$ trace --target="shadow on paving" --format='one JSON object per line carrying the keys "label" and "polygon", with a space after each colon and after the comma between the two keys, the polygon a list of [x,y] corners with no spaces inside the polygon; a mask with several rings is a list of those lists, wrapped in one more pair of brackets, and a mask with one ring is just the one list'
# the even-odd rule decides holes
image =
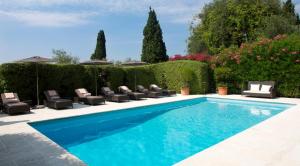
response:
{"label": "shadow on paving", "polygon": [[[28,122],[28,120],[23,120],[19,121],[12,121],[6,122],[0,121],[0,126],[10,125],[13,124],[25,122]],[[1,119],[0,118],[0,120],[1,120]]]}
{"label": "shadow on paving", "polygon": [[48,139],[36,133],[26,134],[19,134],[8,134],[0,135],[0,165],[11,166],[71,166],[84,166],[85,164],[81,161],[74,157],[66,154],[68,152],[63,149],[54,143],[46,140]]}

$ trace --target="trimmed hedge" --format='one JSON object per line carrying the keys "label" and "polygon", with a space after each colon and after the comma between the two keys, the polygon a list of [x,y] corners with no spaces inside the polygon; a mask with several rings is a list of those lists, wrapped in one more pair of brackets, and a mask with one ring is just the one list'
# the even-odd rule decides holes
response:
{"label": "trimmed hedge", "polygon": [[173,89],[179,92],[180,90],[180,70],[184,67],[189,67],[193,72],[193,79],[191,82],[191,93],[203,93],[207,92],[208,86],[208,65],[204,63],[192,61],[177,61],[173,62],[169,62],[143,66],[133,67],[98,66],[66,65],[43,64],[19,63],[14,63],[2,64],[0,68],[0,92],[7,91],[17,92],[22,100],[33,100],[33,103],[36,103],[36,66],[39,70],[39,88],[40,92],[39,97],[42,101],[44,97],[43,91],[49,89],[56,89],[62,96],[71,97],[75,96],[74,89],[84,87],[93,94],[95,94],[96,78],[97,80],[97,92],[100,94],[102,86],[109,86],[116,91],[119,85],[127,85],[134,90],[135,86],[135,76],[136,78],[136,84],[141,84],[148,88],[150,84],[154,83],[165,88]]}
{"label": "trimmed hedge", "polygon": [[207,92],[209,83],[208,82],[208,64],[194,61],[184,60],[182,61],[173,61],[162,63],[151,65],[136,67],[128,67],[124,68],[126,75],[126,84],[133,90],[135,86],[135,72],[136,74],[136,85],[141,84],[148,88],[150,84],[154,83],[164,88],[173,89],[180,93],[181,86],[183,83],[181,77],[181,70],[187,67],[191,70],[193,75],[193,79],[190,83],[190,88],[191,94],[202,94]]}
{"label": "trimmed hedge", "polygon": [[233,73],[233,79],[234,81],[229,88],[232,93],[241,93],[241,90],[246,89],[248,81],[260,81],[271,80],[276,81],[276,88],[279,96],[292,97],[300,97],[300,35],[293,35],[289,36],[283,35],[279,35],[272,39],[268,39],[264,38],[256,42],[244,44],[239,48],[232,48],[226,49],[216,56],[214,56],[213,67],[227,67],[232,69]]}

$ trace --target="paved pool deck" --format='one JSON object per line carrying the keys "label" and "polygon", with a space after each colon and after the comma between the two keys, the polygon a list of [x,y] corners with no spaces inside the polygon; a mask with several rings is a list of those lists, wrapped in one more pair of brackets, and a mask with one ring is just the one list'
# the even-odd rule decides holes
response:
{"label": "paved pool deck", "polygon": [[0,114],[0,165],[11,166],[66,166],[81,166],[86,164],[46,137],[41,134],[26,123],[32,122],[83,115],[135,107],[189,99],[206,96],[207,97],[213,97],[233,99],[287,103],[297,105],[248,129],[182,161],[176,164],[176,166],[203,165],[210,165],[214,166],[225,165],[235,166],[236,165],[261,165],[265,166],[269,165],[300,166],[300,99],[286,98],[266,99],[250,98],[239,95],[220,96],[215,94],[208,95],[199,95],[183,96],[179,95],[172,97],[168,97],[156,99],[150,99],[120,103],[116,103],[108,102],[104,105],[94,106],[90,106],[78,104],[74,104],[74,109],[61,110],[45,109],[34,110],[29,114],[13,116],[9,116],[5,114]]}

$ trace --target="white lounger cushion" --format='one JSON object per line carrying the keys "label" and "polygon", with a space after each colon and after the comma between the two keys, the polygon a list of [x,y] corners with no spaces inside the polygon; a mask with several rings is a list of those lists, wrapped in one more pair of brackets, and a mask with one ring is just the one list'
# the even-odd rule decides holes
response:
{"label": "white lounger cushion", "polygon": [[84,94],[88,93],[86,89],[82,88],[77,90],[80,92],[78,93]]}
{"label": "white lounger cushion", "polygon": [[5,98],[8,99],[14,99],[15,97],[13,93],[4,93]]}
{"label": "white lounger cushion", "polygon": [[270,94],[270,92],[256,91],[246,90],[248,91],[242,91],[245,93],[251,93],[264,94]]}
{"label": "white lounger cushion", "polygon": [[250,84],[250,91],[254,91],[252,92],[256,91],[259,91],[260,89],[260,84]]}
{"label": "white lounger cushion", "polygon": [[259,91],[264,92],[270,92],[270,90],[272,86],[270,85],[262,85],[261,90]]}

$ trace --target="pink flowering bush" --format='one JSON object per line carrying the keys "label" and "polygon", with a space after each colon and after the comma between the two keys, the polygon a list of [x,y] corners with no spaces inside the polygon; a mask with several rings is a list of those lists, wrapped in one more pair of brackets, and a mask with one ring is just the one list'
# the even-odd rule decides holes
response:
{"label": "pink flowering bush", "polygon": [[198,53],[200,54],[195,54],[187,55],[183,56],[178,54],[171,57],[170,58],[169,60],[171,61],[182,60],[190,60],[204,62],[209,62],[211,58],[211,56],[203,54]]}
{"label": "pink flowering bush", "polygon": [[210,60],[210,65],[212,69],[219,67],[230,67],[234,73],[234,78],[235,84],[232,90],[236,93],[240,93],[242,89],[246,89],[248,81],[261,80],[271,80],[276,81],[276,88],[279,95],[290,97],[300,97],[300,35],[289,35],[291,36],[283,35],[278,35],[272,39],[262,38],[255,42],[242,44],[239,48],[235,47],[225,49],[220,53],[213,56]]}

